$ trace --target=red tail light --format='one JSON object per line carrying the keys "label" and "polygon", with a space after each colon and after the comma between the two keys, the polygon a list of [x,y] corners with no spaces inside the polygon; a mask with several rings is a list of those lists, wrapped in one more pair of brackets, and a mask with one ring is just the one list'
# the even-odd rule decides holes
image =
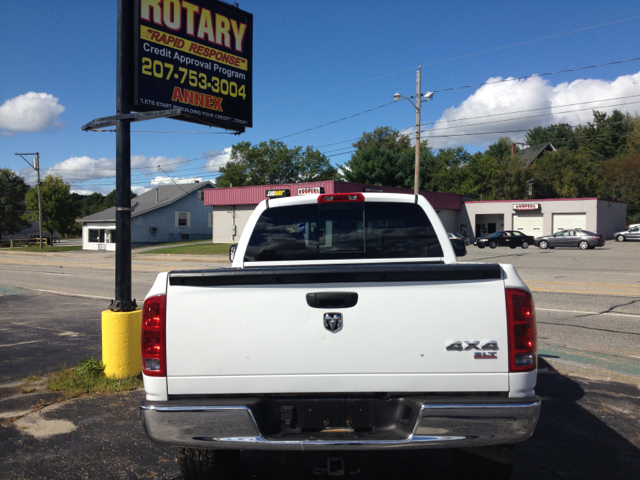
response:
{"label": "red tail light", "polygon": [[143,306],[141,340],[142,368],[144,374],[150,376],[166,376],[166,333],[165,329],[166,311],[166,295],[156,295],[146,299]]}
{"label": "red tail light", "polygon": [[364,202],[364,195],[360,193],[344,193],[340,194],[323,194],[318,197],[318,203],[343,202]]}
{"label": "red tail light", "polygon": [[522,372],[534,370],[537,364],[537,339],[535,315],[533,300],[531,294],[526,291],[518,289],[506,288],[507,317],[509,342],[509,372]]}

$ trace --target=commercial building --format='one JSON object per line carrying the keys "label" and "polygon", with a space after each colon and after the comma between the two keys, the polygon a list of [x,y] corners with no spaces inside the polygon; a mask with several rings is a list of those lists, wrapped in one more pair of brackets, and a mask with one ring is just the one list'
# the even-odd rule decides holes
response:
{"label": "commercial building", "polygon": [[[476,237],[490,234],[498,230],[517,230],[536,237],[553,233],[563,229],[578,228],[598,232],[609,238],[617,231],[624,229],[626,220],[626,203],[592,198],[489,201],[467,201],[461,195],[437,192],[420,191],[437,212],[447,231],[463,233],[473,242]],[[204,195],[204,205],[212,208],[211,235],[214,243],[233,243],[238,241],[252,212],[258,203],[265,199],[267,190],[286,190],[290,196],[322,193],[379,192],[412,194],[414,190],[399,188],[335,181],[206,189]]]}
{"label": "commercial building", "polygon": [[[287,190],[290,196],[324,193],[371,192],[402,193],[413,194],[413,190],[400,188],[336,181],[324,181],[320,182],[299,183],[206,189],[204,196],[204,204],[213,208],[212,217],[212,235],[213,243],[232,243],[238,241],[252,212],[258,204],[265,199],[267,190]],[[462,208],[462,195],[436,192],[419,191],[421,195],[425,196],[436,210],[447,231],[458,231],[457,219]]]}
{"label": "commercial building", "polygon": [[[487,235],[499,230],[516,230],[535,237],[551,234],[561,230],[572,229],[581,229],[601,233],[607,238],[612,238],[614,232],[624,228],[626,220],[626,203],[592,198],[571,198],[566,199],[503,200],[497,201],[465,201],[461,220],[473,226],[474,237]],[[470,234],[470,241],[474,240]]]}

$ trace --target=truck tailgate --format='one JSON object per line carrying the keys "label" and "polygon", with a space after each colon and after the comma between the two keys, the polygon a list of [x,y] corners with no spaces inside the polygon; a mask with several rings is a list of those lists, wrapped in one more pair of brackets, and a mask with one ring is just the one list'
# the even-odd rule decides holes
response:
{"label": "truck tailgate", "polygon": [[[174,395],[340,392],[508,392],[507,329],[504,284],[500,265],[477,265],[389,264],[373,265],[288,268],[284,267],[170,273],[167,291],[167,316],[166,337],[168,394]],[[357,294],[357,303],[350,307],[329,307],[308,301],[307,294],[328,293]],[[325,319],[326,314],[341,315],[342,324],[333,332]]]}

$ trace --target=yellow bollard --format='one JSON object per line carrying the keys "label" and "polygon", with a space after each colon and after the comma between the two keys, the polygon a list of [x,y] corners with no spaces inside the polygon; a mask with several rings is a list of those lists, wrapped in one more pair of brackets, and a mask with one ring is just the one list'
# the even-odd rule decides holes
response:
{"label": "yellow bollard", "polygon": [[142,310],[137,310],[130,312],[115,312],[108,310],[102,312],[102,360],[105,366],[105,375],[110,378],[124,378],[138,375],[142,372],[140,347],[141,341],[141,332]]}

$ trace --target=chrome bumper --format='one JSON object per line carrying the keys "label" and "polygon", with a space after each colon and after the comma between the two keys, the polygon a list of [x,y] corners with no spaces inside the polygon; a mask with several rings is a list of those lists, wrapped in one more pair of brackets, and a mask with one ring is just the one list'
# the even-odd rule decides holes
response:
{"label": "chrome bumper", "polygon": [[311,435],[307,438],[285,439],[265,438],[260,431],[251,409],[245,406],[231,406],[209,405],[184,401],[155,402],[143,401],[140,406],[142,421],[146,433],[152,441],[178,446],[223,449],[323,450],[336,449],[346,450],[420,448],[452,448],[494,445],[522,442],[531,436],[538,421],[541,403],[539,397],[531,397],[524,399],[482,400],[473,402],[447,403],[423,403],[414,425],[412,433],[404,438],[390,438],[387,431],[382,439],[373,435],[357,438],[346,435],[342,438],[323,438],[322,434]]}

